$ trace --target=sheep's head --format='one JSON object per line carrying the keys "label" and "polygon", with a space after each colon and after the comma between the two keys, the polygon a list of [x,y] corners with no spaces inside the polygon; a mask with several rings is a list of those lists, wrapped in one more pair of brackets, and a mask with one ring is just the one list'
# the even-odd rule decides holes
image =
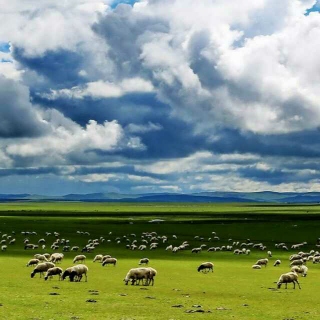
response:
{"label": "sheep's head", "polygon": [[202,268],[201,267],[200,265],[197,269],[198,272],[200,272]]}
{"label": "sheep's head", "polygon": [[69,276],[71,282],[73,282],[75,277],[77,276],[77,272],[76,271],[72,271]]}
{"label": "sheep's head", "polygon": [[44,280],[48,280],[48,276],[46,275],[44,278]]}
{"label": "sheep's head", "polygon": [[70,272],[67,270],[65,270],[62,276],[62,280],[63,280],[67,277],[70,276]]}
{"label": "sheep's head", "polygon": [[128,285],[128,282],[131,280],[129,278],[125,278],[123,281],[125,282],[125,285]]}
{"label": "sheep's head", "polygon": [[34,270],[31,274],[31,278],[34,278],[35,274]]}
{"label": "sheep's head", "polygon": [[279,280],[277,283],[277,289],[280,289],[282,284],[281,280],[280,282]]}

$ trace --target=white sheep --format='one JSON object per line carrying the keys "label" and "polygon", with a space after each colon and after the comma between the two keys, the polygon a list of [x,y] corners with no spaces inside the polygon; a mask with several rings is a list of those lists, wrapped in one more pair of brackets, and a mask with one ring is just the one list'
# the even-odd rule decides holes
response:
{"label": "white sheep", "polygon": [[200,247],[198,248],[193,248],[191,251],[191,253],[200,253],[202,250]]}
{"label": "white sheep", "polygon": [[54,263],[56,263],[61,262],[64,257],[65,256],[61,253],[53,253],[50,258],[49,260]]}
{"label": "white sheep", "polygon": [[304,261],[302,260],[294,260],[290,263],[290,267],[296,266],[300,266],[304,264]]}
{"label": "white sheep", "polygon": [[82,278],[83,274],[84,274],[86,278],[86,283],[87,281],[87,279],[88,267],[82,264],[80,264],[75,266],[67,268],[64,272],[62,276],[62,280],[63,280],[67,277],[69,277],[70,281],[73,282],[74,280],[80,282]]}
{"label": "white sheep", "polygon": [[63,272],[62,268],[58,267],[55,267],[48,269],[46,274],[44,278],[44,280],[48,280],[48,278],[53,279],[51,278],[55,275],[58,275],[59,276],[59,280],[61,280],[61,276]]}
{"label": "white sheep", "polygon": [[77,255],[73,260],[73,262],[74,264],[80,262],[84,262],[86,258],[86,256],[84,255]]}
{"label": "white sheep", "polygon": [[259,259],[256,263],[256,265],[261,265],[259,266],[265,265],[266,268],[267,265],[269,260],[266,258],[264,259]]}
{"label": "white sheep", "polygon": [[40,261],[37,259],[33,259],[29,260],[29,261],[26,266],[29,267],[29,266],[38,265]]}
{"label": "white sheep", "polygon": [[286,284],[286,290],[287,288],[287,284],[289,283],[293,283],[295,290],[295,283],[297,283],[299,287],[299,289],[301,289],[300,285],[298,281],[298,277],[297,273],[293,272],[288,272],[290,273],[282,274],[280,277],[277,283],[277,288],[280,289],[283,282],[284,283]]}
{"label": "white sheep", "polygon": [[281,260],[276,260],[274,263],[274,267],[279,266],[281,264]]}
{"label": "white sheep", "polygon": [[148,282],[148,280],[151,276],[151,270],[148,268],[132,268],[134,269],[130,269],[126,276],[124,280],[125,284],[128,285],[128,283],[131,279],[131,285],[135,285],[134,284],[137,280],[141,280],[145,279],[145,286]]}
{"label": "white sheep", "polygon": [[94,262],[98,261],[101,262],[103,258],[103,255],[99,254],[101,255],[96,255],[93,261]]}
{"label": "white sheep", "polygon": [[149,259],[147,258],[142,258],[141,260],[140,258],[139,265],[145,264],[146,265],[148,265],[149,261]]}
{"label": "white sheep", "polygon": [[269,251],[267,253],[269,257],[272,257],[272,253],[273,252]]}
{"label": "white sheep", "polygon": [[306,266],[302,265],[300,266],[293,266],[291,269],[292,272],[296,272],[298,275],[299,273],[302,274],[303,277],[306,277],[307,276],[308,268]]}
{"label": "white sheep", "polygon": [[256,264],[252,266],[252,269],[261,269],[261,265],[258,265]]}
{"label": "white sheep", "polygon": [[6,251],[7,249],[7,245],[3,245],[2,247],[1,245],[1,251]]}
{"label": "white sheep", "polygon": [[35,274],[40,273],[40,279],[44,272],[45,272],[49,269],[55,267],[55,265],[53,263],[49,262],[43,262],[45,263],[41,263],[37,265],[31,274],[31,278],[34,278]]}
{"label": "white sheep", "polygon": [[147,285],[150,285],[151,281],[152,283],[152,287],[154,284],[154,278],[157,274],[157,271],[153,268],[149,267],[147,268],[150,272],[150,273],[147,280]]}
{"label": "white sheep", "polygon": [[198,272],[202,271],[203,273],[207,273],[211,270],[213,273],[213,267],[214,267],[213,263],[209,262],[204,262],[206,263],[203,263],[197,268]]}
{"label": "white sheep", "polygon": [[42,261],[46,261],[47,262],[48,261],[46,257],[44,255],[40,254],[36,254],[35,253],[34,258],[39,260]]}
{"label": "white sheep", "polygon": [[106,258],[108,259],[104,259],[102,265],[103,267],[110,264],[111,265],[112,263],[115,267],[117,263],[117,259],[115,258]]}

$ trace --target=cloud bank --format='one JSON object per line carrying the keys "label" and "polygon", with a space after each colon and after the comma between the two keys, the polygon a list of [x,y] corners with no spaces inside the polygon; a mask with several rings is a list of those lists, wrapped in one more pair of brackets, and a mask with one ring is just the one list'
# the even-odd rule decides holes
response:
{"label": "cloud bank", "polygon": [[320,46],[320,27],[319,2],[312,0],[244,0],[239,7],[238,1],[206,0],[164,0],[116,1],[109,0],[35,1],[14,0],[3,6],[0,15],[3,26],[0,31],[0,173],[3,183],[0,192],[8,190],[24,191],[25,185],[21,177],[31,179],[32,192],[41,192],[47,180],[52,182],[47,193],[116,191],[123,192],[160,191],[191,192],[207,190],[259,191],[264,190],[287,191],[320,191],[319,168],[320,147],[318,141],[320,118],[320,80],[320,63],[318,57]]}

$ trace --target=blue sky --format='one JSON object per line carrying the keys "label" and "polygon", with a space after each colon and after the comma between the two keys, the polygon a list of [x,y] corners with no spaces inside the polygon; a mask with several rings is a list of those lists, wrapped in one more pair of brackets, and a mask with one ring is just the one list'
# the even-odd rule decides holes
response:
{"label": "blue sky", "polygon": [[108,0],[28,1],[17,0],[9,3],[0,13],[2,23],[0,34],[0,193],[39,193],[51,195],[98,192],[144,193],[149,192],[258,191],[268,190],[287,192],[320,191],[320,146],[319,142],[320,114],[319,86],[320,80],[320,24],[319,3],[313,0],[266,0],[258,1],[244,0],[240,8],[237,0],[167,0],[115,1]]}

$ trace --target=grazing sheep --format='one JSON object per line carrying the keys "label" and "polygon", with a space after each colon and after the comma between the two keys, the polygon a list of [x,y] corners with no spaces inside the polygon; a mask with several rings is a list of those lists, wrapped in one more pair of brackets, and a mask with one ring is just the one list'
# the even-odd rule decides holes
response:
{"label": "grazing sheep", "polygon": [[48,261],[46,257],[43,255],[39,254],[35,254],[34,257],[34,258],[39,260],[42,261]]}
{"label": "grazing sheep", "polygon": [[48,280],[48,278],[52,279],[54,275],[58,275],[59,276],[59,280],[61,280],[61,276],[63,272],[64,271],[60,268],[58,267],[55,267],[48,269],[46,274],[44,278],[44,280]]}
{"label": "grazing sheep", "polygon": [[61,253],[53,253],[50,258],[50,261],[54,263],[56,263],[61,262],[64,257],[65,256]]}
{"label": "grazing sheep", "polygon": [[268,263],[268,259],[266,258],[264,259],[259,259],[256,263],[256,265],[265,265],[265,267],[266,267]]}
{"label": "grazing sheep", "polygon": [[126,286],[131,279],[131,285],[135,285],[134,284],[137,280],[141,280],[145,279],[145,285],[147,285],[148,281],[148,280],[151,276],[151,270],[148,268],[132,268],[134,269],[130,269],[126,276],[124,280]]}
{"label": "grazing sheep", "polygon": [[256,264],[252,266],[252,269],[261,269],[261,265],[258,265]]}
{"label": "grazing sheep", "polygon": [[304,264],[304,261],[302,260],[295,260],[290,263],[290,267],[296,266],[300,266]]}
{"label": "grazing sheep", "polygon": [[308,268],[306,266],[302,265],[300,266],[294,266],[291,268],[291,272],[296,272],[298,275],[299,273],[302,274],[302,277],[306,277],[307,276]]}
{"label": "grazing sheep", "polygon": [[78,251],[79,249],[79,247],[77,246],[73,246],[71,249],[71,251]]}
{"label": "grazing sheep", "polygon": [[287,284],[289,283],[293,283],[295,290],[295,283],[297,283],[299,287],[299,289],[301,289],[300,285],[298,281],[298,277],[297,273],[293,272],[288,272],[290,273],[282,274],[280,277],[277,283],[277,288],[280,289],[283,282],[284,283],[286,284],[286,290],[287,288]]}
{"label": "grazing sheep", "polygon": [[200,248],[193,248],[191,251],[191,253],[199,253],[203,250]]}
{"label": "grazing sheep", "polygon": [[320,263],[320,256],[314,256],[313,259],[313,264]]}
{"label": "grazing sheep", "polygon": [[276,260],[274,263],[274,267],[279,266],[281,264],[281,260]]}
{"label": "grazing sheep", "polygon": [[203,263],[197,268],[198,272],[202,271],[203,273],[207,273],[211,270],[213,273],[213,267],[214,267],[213,263],[209,262],[204,262],[206,263]]}
{"label": "grazing sheep", "polygon": [[94,262],[98,261],[101,262],[103,258],[103,255],[99,254],[101,255],[96,255],[93,261]]}
{"label": "grazing sheep", "polygon": [[7,246],[6,245],[2,245],[4,246],[1,246],[1,251],[6,251],[7,250]]}
{"label": "grazing sheep", "polygon": [[149,276],[147,280],[147,285],[150,285],[151,281],[152,283],[152,287],[154,284],[154,278],[157,274],[157,272],[154,268],[148,267],[150,268],[147,268],[150,272]]}
{"label": "grazing sheep", "polygon": [[53,263],[49,262],[43,262],[45,263],[41,263],[37,265],[31,274],[31,278],[35,278],[34,277],[36,273],[40,273],[40,279],[44,272],[45,272],[49,269],[55,267],[55,265]]}
{"label": "grazing sheep", "polygon": [[107,258],[106,260],[105,258],[102,264],[103,268],[105,265],[113,264],[115,267],[117,263],[117,259],[115,258]]}
{"label": "grazing sheep", "polygon": [[103,263],[106,259],[112,258],[111,255],[107,255],[103,256],[103,258],[101,262]]}
{"label": "grazing sheep", "polygon": [[37,259],[33,259],[29,260],[29,261],[26,266],[29,267],[29,266],[38,265],[40,261]]}
{"label": "grazing sheep", "polygon": [[149,259],[148,258],[144,258],[140,260],[139,265],[145,264],[148,265],[149,261]]}
{"label": "grazing sheep", "polygon": [[80,262],[84,262],[86,258],[86,256],[84,255],[77,255],[73,260],[73,262],[74,264]]}
{"label": "grazing sheep", "polygon": [[86,283],[87,281],[87,277],[88,267],[82,264],[80,264],[75,266],[67,268],[64,272],[62,276],[62,280],[63,280],[67,277],[69,277],[70,281],[71,282],[76,281],[80,282],[82,278],[83,273],[84,274],[86,278]]}
{"label": "grazing sheep", "polygon": [[269,251],[267,253],[269,257],[272,257],[272,253],[273,252]]}

